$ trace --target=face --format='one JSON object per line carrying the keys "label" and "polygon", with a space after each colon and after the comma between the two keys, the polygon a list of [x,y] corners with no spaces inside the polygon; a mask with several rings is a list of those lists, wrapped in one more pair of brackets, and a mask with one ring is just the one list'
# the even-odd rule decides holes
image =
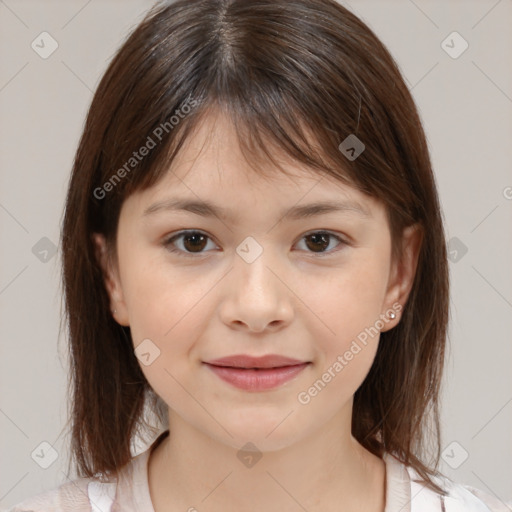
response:
{"label": "face", "polygon": [[[209,436],[238,449],[250,440],[262,451],[282,448],[318,431],[331,420],[342,419],[350,425],[352,397],[372,366],[381,332],[393,328],[400,321],[400,310],[407,298],[416,266],[417,242],[414,229],[404,232],[405,248],[401,262],[392,261],[390,232],[383,204],[349,186],[289,162],[290,177],[277,171],[268,179],[254,173],[238,149],[236,134],[230,124],[221,117],[208,119],[189,140],[170,171],[155,187],[129,196],[123,204],[118,225],[117,267],[103,266],[116,322],[130,326],[134,347],[144,373],[152,388],[170,406],[168,411]],[[271,354],[294,359],[295,363],[269,362],[274,369],[247,370],[251,363],[227,362],[247,369],[221,369],[207,363],[234,355],[263,356]],[[207,202],[220,210],[211,216],[206,208],[171,209],[168,202],[173,200]],[[339,210],[304,210],[306,205],[327,202],[340,204]],[[95,237],[99,248],[105,242],[101,236]]]}

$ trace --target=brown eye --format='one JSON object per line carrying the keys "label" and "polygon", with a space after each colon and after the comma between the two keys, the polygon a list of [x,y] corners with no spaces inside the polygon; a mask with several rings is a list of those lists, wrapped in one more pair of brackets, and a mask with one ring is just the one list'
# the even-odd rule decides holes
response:
{"label": "brown eye", "polygon": [[305,239],[311,242],[310,243],[306,242],[306,246],[315,252],[318,248],[322,253],[329,245],[329,239],[330,235],[323,233],[318,234],[308,235]]}
{"label": "brown eye", "polygon": [[319,231],[304,236],[303,238],[306,242],[307,251],[319,254],[329,254],[337,250],[327,250],[331,244],[333,238],[339,243],[336,245],[344,245],[347,243],[340,237],[329,232]]}
{"label": "brown eye", "polygon": [[193,252],[200,252],[206,245],[206,238],[204,235],[196,233],[196,234],[185,235],[183,239],[184,241],[184,246],[188,251]]}
{"label": "brown eye", "polygon": [[[197,231],[191,231],[187,232],[182,232],[168,239],[164,244],[170,252],[195,254],[202,254],[207,244],[207,242],[210,238],[206,235]],[[175,242],[180,239],[182,239],[182,248],[175,248]]]}

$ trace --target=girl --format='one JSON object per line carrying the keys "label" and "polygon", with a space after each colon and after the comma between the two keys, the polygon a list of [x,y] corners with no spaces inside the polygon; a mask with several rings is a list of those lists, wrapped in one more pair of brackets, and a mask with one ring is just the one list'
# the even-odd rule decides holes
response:
{"label": "girl", "polygon": [[[332,0],[180,0],[156,5],[126,41],[110,65],[95,93],[74,163],[62,229],[63,275],[72,364],[72,454],[80,477],[23,502],[12,510],[55,511],[322,511],[347,510],[371,512],[508,510],[505,505],[476,489],[451,482],[436,470],[440,453],[438,399],[444,359],[449,300],[447,257],[439,202],[424,132],[413,100],[388,50],[361,20]],[[145,452],[132,456],[134,438],[163,429]],[[430,447],[435,461],[426,462]]]}

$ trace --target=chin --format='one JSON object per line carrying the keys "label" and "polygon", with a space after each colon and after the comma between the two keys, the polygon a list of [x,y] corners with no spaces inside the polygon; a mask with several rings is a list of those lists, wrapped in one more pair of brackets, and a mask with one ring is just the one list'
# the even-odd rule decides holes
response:
{"label": "chin", "polygon": [[222,428],[219,433],[223,443],[230,445],[234,448],[239,449],[249,442],[253,443],[260,451],[274,451],[283,449],[288,447],[296,442],[300,436],[296,428],[295,421],[293,413],[286,417],[290,413],[283,414],[282,409],[279,414],[273,414],[265,415],[260,411],[253,414],[248,414],[243,417],[229,422],[227,418],[219,419],[219,423],[231,434],[231,436]]}
{"label": "chin", "polygon": [[296,442],[288,433],[283,431],[283,435],[272,434],[268,435],[269,431],[259,431],[253,428],[251,431],[245,431],[238,432],[230,431],[233,436],[225,435],[219,441],[231,447],[237,451],[237,457],[241,451],[255,451],[263,453],[279,451],[288,448]]}

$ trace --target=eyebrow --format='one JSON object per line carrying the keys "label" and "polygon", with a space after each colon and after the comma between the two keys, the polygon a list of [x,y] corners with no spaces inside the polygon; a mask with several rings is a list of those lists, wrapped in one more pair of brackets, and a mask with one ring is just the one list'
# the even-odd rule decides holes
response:
{"label": "eyebrow", "polygon": [[[152,215],[159,212],[176,211],[187,211],[205,217],[216,217],[230,221],[237,217],[236,213],[224,207],[206,201],[182,198],[170,198],[155,203],[145,209],[142,215],[144,217]],[[354,201],[332,201],[327,201],[317,202],[304,205],[297,205],[280,213],[280,218],[291,220],[297,220],[317,216],[334,212],[343,212],[356,213],[364,218],[371,217],[371,213],[359,203]]]}

